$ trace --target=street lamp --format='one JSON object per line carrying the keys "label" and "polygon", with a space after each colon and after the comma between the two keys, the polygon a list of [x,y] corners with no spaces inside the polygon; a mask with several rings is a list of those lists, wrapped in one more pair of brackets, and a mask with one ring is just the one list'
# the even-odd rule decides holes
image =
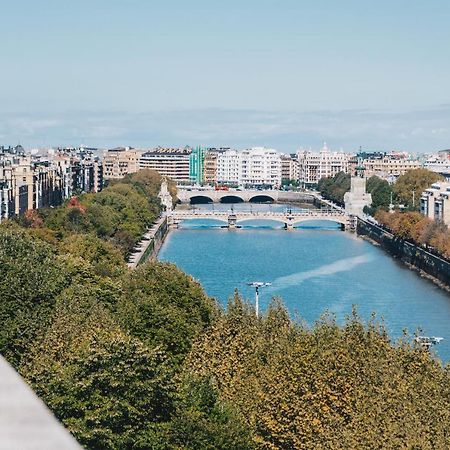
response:
{"label": "street lamp", "polygon": [[255,305],[256,315],[258,318],[259,312],[259,288],[270,286],[273,283],[254,281],[246,284],[248,285],[255,288]]}
{"label": "street lamp", "polygon": [[429,350],[431,346],[437,345],[438,344],[444,339],[443,337],[427,336],[416,336],[415,340],[420,346],[427,350]]}

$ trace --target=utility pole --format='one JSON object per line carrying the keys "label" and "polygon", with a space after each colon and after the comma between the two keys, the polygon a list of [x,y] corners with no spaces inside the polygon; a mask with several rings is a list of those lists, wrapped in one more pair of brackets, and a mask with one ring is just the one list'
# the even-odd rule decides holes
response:
{"label": "utility pole", "polygon": [[256,315],[258,318],[259,314],[259,288],[270,286],[272,283],[254,281],[246,284],[248,285],[255,288],[255,305]]}

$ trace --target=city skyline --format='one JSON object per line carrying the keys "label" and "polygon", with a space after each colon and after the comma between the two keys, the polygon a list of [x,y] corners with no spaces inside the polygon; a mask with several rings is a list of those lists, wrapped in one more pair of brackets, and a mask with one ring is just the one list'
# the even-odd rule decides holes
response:
{"label": "city skyline", "polygon": [[6,66],[0,74],[0,104],[0,144],[21,143],[26,146],[87,145],[107,146],[128,145],[149,147],[157,145],[228,145],[244,148],[262,144],[288,153],[302,146],[317,148],[325,141],[349,151],[365,148],[379,150],[399,149],[415,152],[433,152],[450,146],[450,95],[448,73],[450,66],[448,54],[450,4],[439,0],[430,5],[417,2],[380,2],[370,5],[350,0],[339,4],[329,1],[308,2],[234,1],[226,3],[195,1],[187,5],[181,1],[153,2],[134,0],[126,4],[116,1],[75,2],[33,1],[20,0],[16,2],[2,2],[3,34],[0,55]]}

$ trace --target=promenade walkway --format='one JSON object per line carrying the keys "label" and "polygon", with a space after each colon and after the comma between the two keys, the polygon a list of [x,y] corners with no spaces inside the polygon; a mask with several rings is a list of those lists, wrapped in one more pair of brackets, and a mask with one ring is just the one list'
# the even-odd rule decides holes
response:
{"label": "promenade walkway", "polygon": [[136,247],[136,251],[130,255],[127,265],[131,268],[136,268],[139,264],[142,258],[150,245],[154,242],[155,234],[166,219],[166,216],[161,216],[155,223],[143,236],[141,240]]}

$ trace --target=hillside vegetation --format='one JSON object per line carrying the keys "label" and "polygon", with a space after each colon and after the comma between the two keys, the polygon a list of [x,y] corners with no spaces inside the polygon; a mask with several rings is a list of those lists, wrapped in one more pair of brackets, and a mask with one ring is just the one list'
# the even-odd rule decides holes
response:
{"label": "hillside vegetation", "polygon": [[32,212],[0,226],[0,350],[83,446],[89,449],[206,449],[368,449],[391,448],[444,449],[450,447],[450,372],[426,352],[408,343],[412,339],[392,343],[383,326],[374,322],[364,325],[355,313],[342,327],[329,315],[310,328],[290,318],[282,303],[276,299],[262,317],[256,319],[254,309],[236,294],[225,309],[205,294],[200,284],[171,264],[151,261],[131,271],[125,264],[126,254],[161,211],[157,195],[161,180],[155,172],[143,171],[113,184],[100,193],[83,195],[54,210]]}

